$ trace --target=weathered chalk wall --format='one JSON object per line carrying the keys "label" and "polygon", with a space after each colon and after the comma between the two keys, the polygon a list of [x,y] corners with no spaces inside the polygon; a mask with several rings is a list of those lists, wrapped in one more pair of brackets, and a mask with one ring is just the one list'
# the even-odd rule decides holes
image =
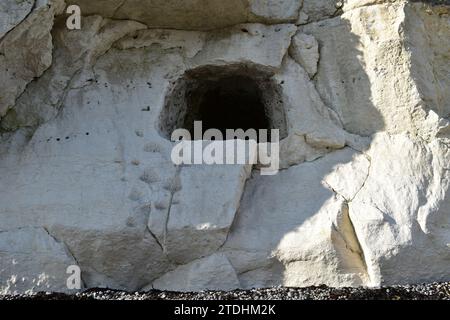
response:
{"label": "weathered chalk wall", "polygon": [[[107,287],[134,290],[145,288],[190,290],[312,285],[351,286],[450,280],[450,6],[407,1],[359,0],[238,0],[226,1],[110,0],[2,0],[0,12],[0,293],[46,290],[66,291],[67,265],[81,266],[83,287]],[[205,73],[247,76],[256,82],[276,127],[285,127],[285,137],[280,144],[281,171],[275,176],[263,176],[249,165],[209,166],[205,165],[175,166],[169,158],[173,144],[163,131],[184,117],[187,79],[201,79]],[[67,4],[79,4],[83,14],[81,30],[66,30],[64,10]]]}

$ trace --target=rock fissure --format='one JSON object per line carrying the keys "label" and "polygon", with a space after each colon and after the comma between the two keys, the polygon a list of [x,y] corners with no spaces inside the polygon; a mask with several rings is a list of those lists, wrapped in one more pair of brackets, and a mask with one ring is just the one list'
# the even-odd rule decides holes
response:
{"label": "rock fissure", "polygon": [[244,183],[240,197],[239,202],[236,207],[236,209],[231,223],[228,229],[227,234],[224,241],[223,242],[219,247],[217,250],[218,252],[221,251],[226,244],[231,231],[233,229],[233,225],[237,219],[239,214],[239,210],[246,188],[248,182],[253,174],[254,169],[252,168],[249,176]]}
{"label": "rock fissure", "polygon": [[177,192],[180,186],[179,185],[178,187],[180,174],[181,174],[182,166],[177,166],[175,175],[171,183],[172,185],[170,189],[170,196],[166,215],[164,227],[163,240],[163,246],[165,250],[163,251],[167,253],[167,249],[166,245],[168,233],[168,228],[173,201],[175,193]]}
{"label": "rock fissure", "polygon": [[371,169],[372,163],[371,158],[367,155],[365,155],[365,156],[369,163],[369,165],[367,169],[367,173],[361,186],[356,192],[352,198],[348,200],[351,202],[355,199],[358,194],[364,187],[370,176]]}
{"label": "rock fissure", "polygon": [[146,228],[146,229],[149,233],[151,236],[156,242],[160,248],[162,252],[164,252],[164,248],[156,236],[147,225]]}
{"label": "rock fissure", "polygon": [[0,46],[2,42],[15,28],[16,28],[20,26],[22,24],[33,14],[34,14],[34,10],[36,9],[37,3],[38,0],[33,0],[33,3],[29,12],[14,28],[12,28],[7,32],[0,38]]}
{"label": "rock fissure", "polygon": [[[350,229],[350,235],[354,240],[355,241],[357,246],[356,250],[352,248],[351,250],[349,246],[346,247],[348,248],[354,253],[358,254],[360,258],[360,260],[363,266],[363,268],[368,279],[368,284],[372,283],[371,275],[369,271],[368,265],[364,251],[352,220],[350,212],[350,203],[346,201],[345,205],[347,206],[347,218],[349,223]],[[344,239],[346,239],[345,236]],[[347,245],[347,240],[346,243]]]}
{"label": "rock fissure", "polygon": [[[47,227],[43,226],[44,231],[48,234],[48,236],[52,238],[55,242],[61,244],[64,248],[64,249],[68,254],[74,261],[76,266],[80,267],[81,269],[81,266],[76,257],[70,249],[68,245],[63,241],[58,239],[55,235],[53,235]],[[81,278],[81,284],[82,288],[86,288],[86,285],[84,280],[83,279],[83,274],[82,272],[80,276]]]}

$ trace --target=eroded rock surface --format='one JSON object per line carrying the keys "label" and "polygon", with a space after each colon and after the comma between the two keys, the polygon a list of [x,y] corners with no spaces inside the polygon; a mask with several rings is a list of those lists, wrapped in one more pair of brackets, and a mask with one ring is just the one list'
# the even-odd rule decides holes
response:
{"label": "eroded rock surface", "polygon": [[1,294],[26,292],[49,291],[47,290],[59,291],[63,291],[67,290],[66,283],[67,276],[66,272],[67,266],[76,265],[76,262],[64,243],[58,242],[48,231],[41,227],[25,227],[7,231],[0,232],[0,276],[2,280]]}
{"label": "eroded rock surface", "polygon": [[[43,290],[66,291],[67,266],[80,265],[83,286],[135,290],[150,288],[190,291],[278,286],[304,286],[325,284],[331,286],[371,286],[450,280],[450,84],[449,80],[450,50],[449,6],[406,1],[360,0],[269,0],[221,1],[97,0],[43,0],[35,1],[2,1],[0,14],[0,293]],[[171,159],[171,131],[194,119],[204,96],[219,89],[232,94],[238,92],[229,79],[246,80],[252,85],[240,86],[244,97],[259,98],[263,115],[271,127],[281,129],[280,172],[271,176],[261,175],[260,166],[242,165],[175,165]],[[79,4],[83,13],[81,30],[67,30],[63,13],[68,4]]]}

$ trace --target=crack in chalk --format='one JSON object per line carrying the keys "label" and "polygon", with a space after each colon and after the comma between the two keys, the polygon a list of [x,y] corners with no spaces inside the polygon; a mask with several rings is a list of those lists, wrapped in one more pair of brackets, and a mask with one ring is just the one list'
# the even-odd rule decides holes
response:
{"label": "crack in chalk", "polygon": [[[347,201],[345,204],[347,208],[347,211],[346,216],[348,219],[349,224],[351,232],[358,247],[359,252],[356,252],[360,257],[362,263],[367,277],[370,284],[372,281],[371,276],[369,270],[365,253],[358,236],[353,222],[351,218],[350,211],[350,205]],[[344,241],[347,243],[346,239],[344,237]]]}
{"label": "crack in chalk", "polygon": [[[309,74],[301,63],[297,62],[290,54],[289,56],[298,66],[302,68],[304,72],[308,75],[308,77],[314,88],[320,101],[328,111],[331,122],[335,122],[331,117],[332,114],[339,123],[335,124],[341,129],[346,132],[349,132],[345,128],[343,120],[341,114],[336,111],[336,110],[326,103],[324,98],[322,94],[318,88],[318,79],[319,69],[322,57],[320,50],[320,44],[319,43],[318,52],[317,68],[315,73],[311,77]],[[318,108],[314,107],[317,112],[323,117],[326,118],[327,115],[323,115],[321,111]],[[314,37],[316,41],[318,40]],[[302,32],[301,30],[298,31]],[[292,40],[291,43],[292,46]]]}
{"label": "crack in chalk", "polygon": [[[340,237],[344,241],[346,249],[352,253],[358,256],[363,270],[366,277],[366,279],[362,278],[361,279],[364,283],[366,280],[369,284],[372,282],[364,251],[362,247],[357,234],[353,223],[350,216],[350,209],[348,201],[344,201],[343,206],[343,215],[338,224],[332,223],[332,228]],[[351,238],[356,245],[356,249],[353,249],[350,243]],[[342,230],[346,225],[349,227],[349,231],[346,233]]]}
{"label": "crack in chalk", "polygon": [[115,17],[115,16],[120,9],[124,6],[127,1],[128,0],[124,0],[116,7],[118,8],[114,9],[114,11],[112,15],[111,14],[111,18]]}
{"label": "crack in chalk", "polygon": [[349,244],[346,236],[341,232],[337,226],[333,224],[332,227],[341,237],[345,243],[347,249],[353,253],[359,255],[362,264],[369,283],[372,283],[372,278],[370,274],[365,253],[362,246],[350,215],[350,205],[351,201],[355,198],[357,193],[362,189],[369,176],[370,170],[370,160],[369,163],[369,167],[368,172],[366,178],[361,187],[356,193],[352,200],[348,200],[342,195],[334,189],[325,181],[323,181],[334,193],[344,199],[344,205],[346,209],[344,213],[343,222],[344,223],[344,219],[347,218],[349,224],[351,235],[357,245],[358,251],[353,250]]}
{"label": "crack in chalk", "polygon": [[341,194],[330,185],[326,180],[322,180],[322,181],[332,192],[341,197],[346,201],[349,201],[346,197]]}
{"label": "crack in chalk", "polygon": [[[311,163],[313,163],[323,158],[333,152],[335,150],[329,149],[328,152],[327,152],[323,154],[319,154],[312,158],[308,160],[305,159],[305,160],[295,163],[289,164],[288,166],[284,167],[280,167],[277,172],[281,172],[286,171],[294,167],[300,166],[304,164]],[[259,172],[260,170],[260,168],[256,167],[252,170],[255,172]],[[250,176],[249,180],[254,178]],[[306,139],[305,142],[306,144]]]}
{"label": "crack in chalk", "polygon": [[308,21],[307,23],[301,25],[301,26],[305,26],[311,24],[316,23],[316,24],[324,21],[334,19],[341,16],[345,13],[351,12],[351,11],[367,7],[376,6],[386,4],[393,4],[393,3],[402,1],[404,0],[386,0],[382,2],[380,2],[364,3],[351,8],[344,11],[343,6],[341,7],[335,8],[335,11],[329,15],[326,15],[317,19]]}
{"label": "crack in chalk", "polygon": [[[161,28],[168,31],[182,31],[205,32],[218,32],[222,30],[226,30],[232,28],[245,24],[261,24],[266,26],[289,25],[295,25],[295,19],[285,19],[273,21],[250,21],[246,19],[236,23],[228,24],[221,26],[209,28],[200,28],[178,27],[167,27]],[[149,25],[143,20],[136,19],[132,18],[118,18],[114,16],[121,7],[118,7],[115,11],[113,15],[109,16],[104,16],[100,15],[101,17],[110,21],[125,21],[136,22],[145,25],[149,30],[156,29],[162,29],[154,26]],[[87,17],[92,16],[89,14],[82,14],[82,17]],[[125,3],[124,4],[119,6],[123,6]]]}
{"label": "crack in chalk", "polygon": [[[57,243],[61,244],[64,248],[66,252],[75,262],[78,267],[81,268],[81,266],[77,259],[69,247],[64,241],[60,240],[50,232],[48,228],[44,226],[42,226],[43,230]],[[80,275],[82,287],[87,288],[87,286],[84,280],[83,279],[83,273],[82,271]]]}
{"label": "crack in chalk", "polygon": [[[338,124],[342,130],[347,131],[344,127],[344,123],[342,119],[340,114],[326,103],[325,102],[321,93],[318,89],[317,84],[317,77],[319,73],[319,69],[320,63],[322,58],[320,52],[320,45],[319,43],[318,52],[317,69],[315,73],[311,76],[306,70],[304,66],[300,63],[289,53],[290,49],[293,45],[293,40],[295,36],[298,32],[303,33],[300,26],[299,26],[296,33],[291,37],[290,45],[289,46],[287,52],[284,57],[288,57],[296,64],[307,74],[309,79],[313,86],[321,102],[325,107],[327,109],[328,113],[332,113],[339,122]],[[316,110],[321,116],[326,117],[326,115],[323,115],[321,111],[315,107]],[[329,119],[333,122],[333,119]],[[315,37],[313,38],[317,41]]]}
{"label": "crack in chalk", "polygon": [[0,38],[0,45],[1,45],[4,39],[14,30],[19,27],[26,22],[26,21],[34,12],[37,6],[37,1],[39,0],[34,0],[33,3],[32,8],[31,6],[30,10],[25,16],[17,25],[13,27]]}
{"label": "crack in chalk", "polygon": [[365,156],[369,163],[366,176],[361,186],[356,192],[352,198],[351,198],[349,202],[352,202],[356,197],[359,193],[364,187],[369,178],[371,170],[372,164],[371,157],[363,153],[364,157]]}
{"label": "crack in chalk", "polygon": [[[174,195],[177,191],[179,191],[177,187],[173,185],[170,191],[171,192],[169,200],[169,205],[167,211],[164,230],[163,237],[163,244],[164,242],[163,250],[166,255],[167,253],[167,247],[166,245],[167,241],[168,227],[170,216]],[[177,166],[173,182],[173,184],[178,184],[178,180],[180,175],[182,166]]]}
{"label": "crack in chalk", "polygon": [[148,222],[146,228],[146,229],[152,237],[156,242],[157,244],[160,248],[163,253],[164,251],[164,249],[162,245],[156,236],[151,230],[148,225]]}
{"label": "crack in chalk", "polygon": [[[25,84],[25,86],[22,92],[15,98],[14,103],[12,106],[8,107],[7,111],[14,109],[14,108],[17,104],[17,102],[27,90],[30,84],[34,82],[38,79],[42,77],[52,66],[54,61],[53,62],[53,58],[52,61],[49,66],[45,69],[39,77],[35,77]],[[1,38],[0,39],[0,46],[2,45],[4,40],[5,40],[9,33],[18,28],[27,21],[30,16],[34,13],[35,13],[35,9],[37,8],[37,4],[38,0],[34,0],[33,6],[32,7],[30,11],[21,22],[10,30]],[[56,12],[53,12],[53,17],[52,24],[49,30],[48,31],[52,40],[52,46],[53,44],[53,39],[52,32],[54,28],[55,16]],[[54,47],[53,47],[51,52],[53,57],[54,51]],[[0,122],[4,117],[0,116]],[[50,8],[50,6],[47,7]]]}
{"label": "crack in chalk", "polygon": [[[358,194],[364,187],[369,178],[372,164],[371,159],[369,156],[363,153],[360,153],[366,157],[369,163],[369,165],[367,171],[366,176],[363,182],[360,187],[350,199],[348,199],[343,195],[340,193],[335,189],[325,180],[322,181],[326,186],[336,194],[343,198],[346,202],[350,203],[355,199]],[[352,148],[350,148],[358,152],[360,151],[358,151]]]}
{"label": "crack in chalk", "polygon": [[69,92],[72,90],[72,84],[74,80],[81,72],[82,68],[80,67],[79,69],[75,70],[75,71],[67,82],[67,83],[64,89],[60,98],[54,107],[57,111],[53,118],[45,122],[47,122],[57,118],[60,114],[61,108],[65,101]]}
{"label": "crack in chalk", "polygon": [[[253,164],[250,169],[250,173],[248,173],[242,187],[239,201],[236,207],[235,214],[234,213],[233,219],[227,231],[227,234],[224,241],[218,248],[216,251],[222,250],[228,239],[234,224],[236,223],[240,208],[247,186],[248,182],[251,180],[253,173],[256,169],[253,169]],[[244,168],[244,170],[248,170],[246,169]]]}

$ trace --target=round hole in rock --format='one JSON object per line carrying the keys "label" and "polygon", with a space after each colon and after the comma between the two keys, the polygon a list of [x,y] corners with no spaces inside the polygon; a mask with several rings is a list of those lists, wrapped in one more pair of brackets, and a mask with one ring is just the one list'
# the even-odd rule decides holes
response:
{"label": "round hole in rock", "polygon": [[245,130],[252,129],[268,129],[270,139],[270,129],[280,129],[280,140],[287,136],[286,121],[280,86],[272,78],[272,74],[264,70],[243,65],[235,65],[233,66],[214,67],[210,66],[198,68],[187,72],[173,86],[166,98],[165,104],[160,116],[159,128],[162,135],[169,139],[175,129],[183,128],[189,130],[193,139],[194,135],[194,121],[202,121],[203,132],[209,129],[219,129],[225,138],[226,129],[241,129]]}

